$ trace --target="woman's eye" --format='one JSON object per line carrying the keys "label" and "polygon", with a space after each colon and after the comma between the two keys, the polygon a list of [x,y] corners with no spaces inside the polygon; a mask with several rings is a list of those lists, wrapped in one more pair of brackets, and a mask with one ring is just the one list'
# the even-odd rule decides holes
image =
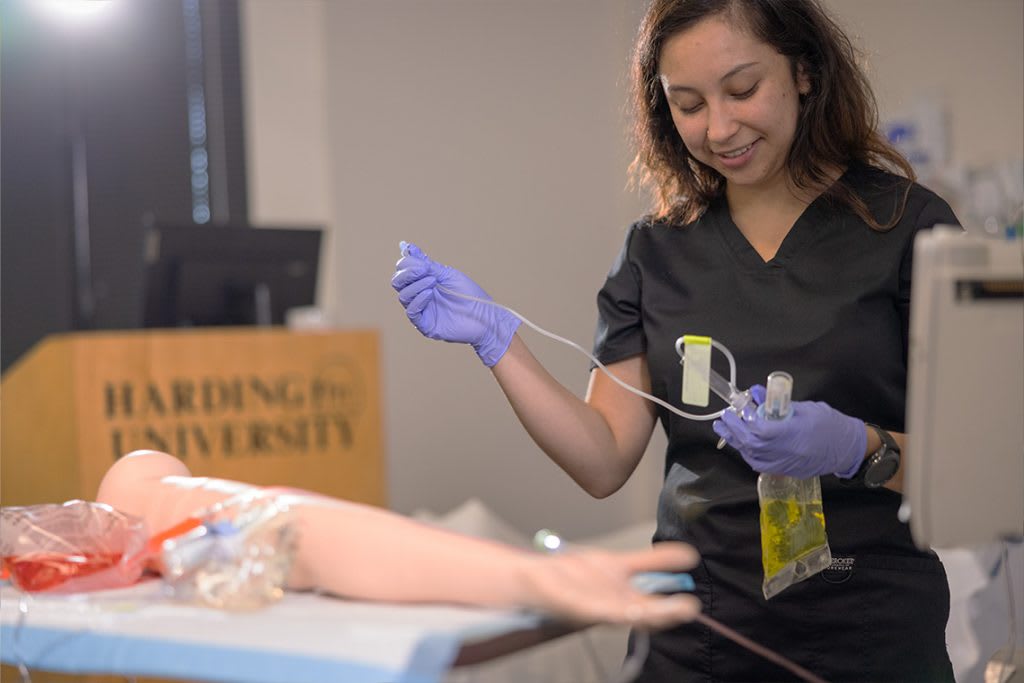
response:
{"label": "woman's eye", "polygon": [[692,114],[697,112],[701,107],[703,103],[698,103],[688,106],[683,106],[681,105],[677,108],[684,114]]}
{"label": "woman's eye", "polygon": [[757,89],[758,84],[754,84],[751,88],[743,92],[737,93],[733,95],[734,98],[742,100],[747,99],[753,95]]}

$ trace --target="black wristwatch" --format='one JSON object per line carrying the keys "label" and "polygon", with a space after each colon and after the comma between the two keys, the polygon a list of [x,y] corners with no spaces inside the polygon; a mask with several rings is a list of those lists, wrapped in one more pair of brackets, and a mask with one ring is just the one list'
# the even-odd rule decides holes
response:
{"label": "black wristwatch", "polygon": [[901,461],[901,451],[894,438],[886,431],[876,425],[865,423],[867,427],[873,429],[880,438],[882,445],[878,450],[867,456],[852,481],[861,483],[868,488],[879,488],[891,480],[899,469]]}

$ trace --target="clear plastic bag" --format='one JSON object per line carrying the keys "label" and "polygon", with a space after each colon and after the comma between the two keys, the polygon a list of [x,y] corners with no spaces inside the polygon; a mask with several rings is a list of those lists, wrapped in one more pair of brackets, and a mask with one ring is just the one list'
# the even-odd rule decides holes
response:
{"label": "clear plastic bag", "polygon": [[193,529],[163,542],[161,552],[163,578],[178,599],[218,608],[242,610],[259,608],[280,598],[295,554],[295,536],[293,518],[288,506],[279,499],[258,494],[242,494],[197,515],[200,521]]}
{"label": "clear plastic bag", "polygon": [[762,558],[764,571],[763,592],[766,599],[770,599],[788,587],[825,569],[831,564],[831,553],[826,534],[819,477],[800,479],[787,476],[760,474],[757,485],[760,507]]}
{"label": "clear plastic bag", "polygon": [[69,593],[123,587],[136,582],[144,569],[146,557],[145,549],[147,536],[144,523],[140,518],[122,513],[105,504],[74,500],[61,504],[49,504],[0,508],[0,554],[5,572],[16,587],[27,592]]}

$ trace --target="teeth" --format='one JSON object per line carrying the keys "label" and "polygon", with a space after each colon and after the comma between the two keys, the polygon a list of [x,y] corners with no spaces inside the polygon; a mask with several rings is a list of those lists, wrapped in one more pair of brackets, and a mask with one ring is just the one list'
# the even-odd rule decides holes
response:
{"label": "teeth", "polygon": [[751,148],[753,143],[741,149],[734,151],[735,152],[724,153],[720,156],[727,158],[734,158],[739,156],[743,154]]}

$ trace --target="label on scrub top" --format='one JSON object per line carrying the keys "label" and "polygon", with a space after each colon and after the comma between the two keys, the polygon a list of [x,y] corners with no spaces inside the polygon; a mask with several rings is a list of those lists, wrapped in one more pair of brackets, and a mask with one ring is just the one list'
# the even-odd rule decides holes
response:
{"label": "label on scrub top", "polygon": [[684,353],[681,400],[685,404],[704,407],[709,405],[709,380],[711,364],[711,338],[693,335],[684,335]]}

